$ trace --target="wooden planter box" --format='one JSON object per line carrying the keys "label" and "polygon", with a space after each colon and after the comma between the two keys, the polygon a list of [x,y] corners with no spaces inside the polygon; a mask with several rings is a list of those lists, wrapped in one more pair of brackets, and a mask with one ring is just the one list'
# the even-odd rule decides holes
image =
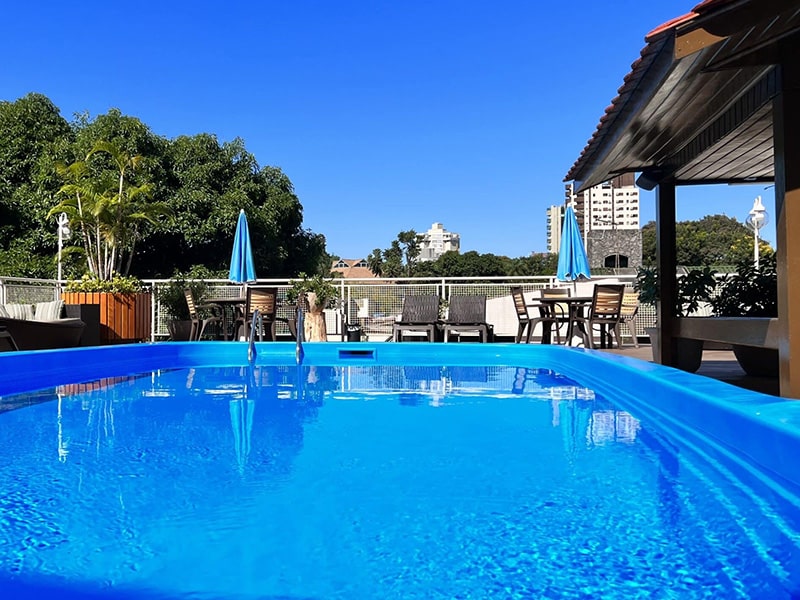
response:
{"label": "wooden planter box", "polygon": [[100,315],[100,344],[130,343],[134,342],[149,341],[151,332],[151,301],[152,297],[150,293],[119,294],[104,292],[70,292],[61,294],[65,304],[94,304],[99,305]]}

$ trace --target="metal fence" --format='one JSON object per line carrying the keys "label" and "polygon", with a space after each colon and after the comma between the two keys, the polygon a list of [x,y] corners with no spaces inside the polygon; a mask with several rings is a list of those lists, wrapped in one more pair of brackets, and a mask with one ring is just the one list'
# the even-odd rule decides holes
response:
{"label": "metal fence", "polygon": [[[401,316],[404,296],[418,294],[437,294],[442,300],[442,317],[446,315],[448,300],[455,295],[485,295],[487,299],[487,321],[493,325],[496,339],[510,339],[516,334],[518,321],[510,293],[510,287],[519,286],[529,298],[543,288],[570,286],[578,295],[591,295],[591,287],[598,281],[617,281],[632,287],[634,276],[596,277],[590,282],[581,282],[576,285],[559,282],[553,277],[419,278],[397,279],[340,279],[335,282],[340,288],[340,300],[337,307],[326,311],[326,322],[330,339],[345,339],[348,326],[358,326],[364,340],[383,341],[391,338],[393,323]],[[55,280],[39,280],[7,277],[0,279],[0,303],[33,303],[57,299],[62,289]],[[168,339],[167,326],[168,316],[158,300],[158,290],[169,284],[169,280],[144,280],[145,287],[153,293],[152,314],[153,327],[150,338],[154,341]],[[291,284],[289,279],[265,279],[257,281],[258,285],[269,285],[278,288],[278,316],[286,318],[294,316],[285,296]],[[243,286],[231,284],[224,280],[207,280],[209,297],[243,297]],[[644,336],[646,327],[652,326],[655,319],[654,306],[640,305],[637,323],[637,336]],[[278,336],[288,336],[288,327],[284,322],[278,322]]]}

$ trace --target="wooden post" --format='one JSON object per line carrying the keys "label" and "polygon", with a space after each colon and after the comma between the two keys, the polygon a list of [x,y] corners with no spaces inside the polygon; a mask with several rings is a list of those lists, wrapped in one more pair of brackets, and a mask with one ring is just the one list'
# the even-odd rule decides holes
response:
{"label": "wooden post", "polygon": [[780,394],[784,397],[800,398],[800,234],[800,141],[800,64],[796,59],[800,44],[787,42],[787,47],[783,48],[779,69],[780,89],[773,101],[773,125],[775,184],[776,247],[778,280],[778,314],[780,334],[778,344],[780,368]]}
{"label": "wooden post", "polygon": [[670,178],[660,182],[656,189],[656,258],[660,287],[659,300],[656,307],[657,323],[660,330],[659,340],[661,364],[672,366],[676,365],[675,334],[677,324],[674,309],[677,299],[676,264],[676,188],[674,179]]}

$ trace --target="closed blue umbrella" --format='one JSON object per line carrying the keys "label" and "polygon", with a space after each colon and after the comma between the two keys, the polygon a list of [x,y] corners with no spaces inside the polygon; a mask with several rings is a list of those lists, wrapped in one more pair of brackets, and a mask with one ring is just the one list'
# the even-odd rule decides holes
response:
{"label": "closed blue umbrella", "polygon": [[570,204],[565,212],[559,251],[557,274],[558,281],[570,281],[574,282],[583,277],[587,279],[591,278],[589,263],[581,234],[573,208]]}
{"label": "closed blue umbrella", "polygon": [[239,216],[236,229],[231,259],[229,274],[230,281],[237,283],[241,283],[256,282],[256,277],[252,250],[247,219],[244,210],[241,210]]}

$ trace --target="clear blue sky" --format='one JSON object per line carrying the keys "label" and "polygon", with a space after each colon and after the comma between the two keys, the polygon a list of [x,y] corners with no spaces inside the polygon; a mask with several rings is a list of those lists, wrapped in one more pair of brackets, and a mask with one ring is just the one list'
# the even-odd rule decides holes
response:
{"label": "clear blue sky", "polygon": [[[68,119],[81,110],[95,116],[115,107],[149,125],[156,134],[170,137],[208,132],[225,142],[240,136],[261,165],[277,165],[289,176],[304,207],[304,226],[326,236],[328,252],[354,259],[388,246],[400,230],[426,231],[434,221],[461,235],[462,249],[517,257],[545,249],[545,208],[563,199],[563,177],[579,155],[644,44],[645,34],[665,21],[689,11],[696,2],[675,0],[598,2],[586,0],[550,3],[510,0],[488,3],[471,0],[387,1],[382,0],[219,2],[166,0],[131,3],[86,1],[78,3],[9,2],[3,9],[4,32],[0,39],[0,99],[12,101],[32,91],[48,96]],[[759,193],[771,213],[775,204],[772,188],[723,186],[679,191],[678,218],[684,220],[722,212],[743,221]],[[642,224],[653,218],[654,195],[645,192],[642,202]],[[774,245],[774,224],[763,233]]]}

